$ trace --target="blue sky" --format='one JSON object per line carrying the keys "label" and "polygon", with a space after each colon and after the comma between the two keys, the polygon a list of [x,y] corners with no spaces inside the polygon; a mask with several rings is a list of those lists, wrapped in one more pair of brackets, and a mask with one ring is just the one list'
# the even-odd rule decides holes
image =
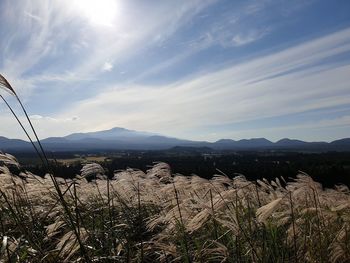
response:
{"label": "blue sky", "polygon": [[[17,0],[0,0],[0,72],[8,78],[24,102],[38,130],[40,137],[62,136],[75,132],[94,131],[118,127],[154,132],[181,138],[214,141],[221,138],[237,139],[259,137],[265,137],[274,141],[286,137],[302,139],[307,141],[332,140],[350,136],[350,0],[294,0],[247,0],[243,1],[187,0],[168,1],[142,0],[61,0],[51,1]],[[0,135],[13,138],[25,138],[4,105],[0,103]],[[15,101],[7,95],[12,105],[16,105]]]}

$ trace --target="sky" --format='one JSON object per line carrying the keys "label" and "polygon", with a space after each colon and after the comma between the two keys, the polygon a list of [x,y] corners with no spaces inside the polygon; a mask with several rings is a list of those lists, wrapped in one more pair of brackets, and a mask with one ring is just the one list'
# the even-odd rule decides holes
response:
{"label": "sky", "polygon": [[[275,141],[286,137],[312,141],[330,141],[350,136],[350,1],[346,0],[178,0],[55,0],[48,1],[28,0],[0,0],[0,71],[10,82],[24,103],[41,138],[63,136],[76,132],[96,131],[118,127],[151,132],[179,138],[214,141],[223,138],[238,139],[263,137]],[[25,135],[11,115],[5,104],[0,102],[0,136],[25,139]],[[16,101],[4,91],[0,90],[19,115],[23,117]]]}

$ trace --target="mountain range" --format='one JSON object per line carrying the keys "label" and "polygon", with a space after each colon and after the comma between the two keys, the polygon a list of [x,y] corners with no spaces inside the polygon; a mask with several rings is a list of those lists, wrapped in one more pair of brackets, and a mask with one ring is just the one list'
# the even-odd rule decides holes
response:
{"label": "mountain range", "polygon": [[[78,151],[101,150],[163,150],[175,147],[192,147],[196,148],[203,147],[207,149],[220,150],[284,150],[307,151],[350,151],[350,138],[342,139],[330,142],[307,142],[299,140],[285,138],[276,142],[272,142],[264,138],[256,138],[239,140],[223,139],[213,142],[184,140],[165,136],[154,133],[136,131],[117,127],[109,130],[83,133],[75,133],[62,137],[51,137],[41,140],[45,149],[52,151]],[[0,150],[5,151],[28,151],[33,149],[29,142],[23,140],[6,138],[0,136]]]}

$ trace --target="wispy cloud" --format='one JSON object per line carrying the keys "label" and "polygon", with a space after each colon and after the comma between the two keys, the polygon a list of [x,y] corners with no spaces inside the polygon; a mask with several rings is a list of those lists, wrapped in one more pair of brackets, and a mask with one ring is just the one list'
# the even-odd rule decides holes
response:
{"label": "wispy cloud", "polygon": [[[333,62],[323,62],[350,51],[350,28],[342,31],[292,47],[274,54],[254,59],[248,62],[230,66],[218,71],[194,76],[172,84],[158,87],[131,85],[122,88],[112,86],[100,93],[95,97],[81,101],[53,118],[66,121],[73,111],[80,119],[70,126],[74,130],[90,130],[92,123],[96,130],[117,126],[160,132],[177,136],[181,131],[191,130],[204,126],[228,124],[275,116],[279,116],[311,110],[350,104],[350,98],[347,94],[350,68],[349,62],[337,65]],[[64,129],[58,129],[59,133],[65,133]],[[114,113],[112,119],[110,112]]]}
{"label": "wispy cloud", "polygon": [[[350,28],[334,32],[334,27],[323,30],[323,20],[319,19],[318,38],[310,39],[311,32],[305,11],[313,12],[312,8],[307,9],[314,1],[246,1],[191,0],[147,2],[137,0],[113,2],[114,12],[108,21],[95,15],[93,6],[84,1],[75,0],[73,5],[70,0],[37,2],[33,1],[4,0],[0,2],[0,72],[6,75],[30,109],[37,124],[43,134],[57,136],[72,132],[121,126],[164,133],[175,136],[187,137],[203,131],[203,136],[210,136],[204,130],[208,127],[215,127],[272,117],[284,117],[291,114],[349,104],[349,76]],[[99,1],[101,10],[108,7],[111,0]],[[4,116],[0,116],[0,122],[12,127]],[[229,131],[214,131],[219,138]],[[72,122],[72,113],[80,117]],[[14,134],[7,128],[5,134]]]}
{"label": "wispy cloud", "polygon": [[24,11],[24,14],[40,23],[42,22],[42,18],[36,15],[32,15],[34,14],[27,12],[29,11]]}
{"label": "wispy cloud", "polygon": [[235,46],[240,46],[248,44],[256,41],[264,37],[264,36],[268,34],[269,30],[270,29],[262,29],[264,30],[256,31],[258,30],[251,31],[247,33],[240,33],[232,37],[232,45]]}
{"label": "wispy cloud", "polygon": [[54,118],[54,117],[38,115],[36,114],[37,115],[32,115],[28,116],[31,117],[29,118],[35,121],[48,121],[61,122],[65,122],[76,121],[80,118],[77,116],[75,116],[62,119]]}
{"label": "wispy cloud", "polygon": [[[87,128],[91,122],[96,124],[96,129],[102,129],[118,125],[138,129],[147,129],[153,131],[156,126],[157,131],[175,135],[181,130],[187,130],[212,125],[226,124],[288,114],[349,104],[348,85],[350,68],[349,61],[344,65],[323,62],[350,51],[350,28],[339,32],[286,49],[275,54],[257,58],[249,62],[231,66],[215,72],[193,77],[173,84],[160,87],[138,86],[129,86],[122,88],[111,88],[93,98],[79,102],[79,104],[68,111],[64,115],[71,111],[76,112],[81,118],[81,124]],[[109,111],[116,113],[111,120]]]}
{"label": "wispy cloud", "polygon": [[105,62],[102,67],[101,69],[102,71],[106,71],[108,72],[112,70],[114,66],[111,62]]}
{"label": "wispy cloud", "polygon": [[[111,62],[105,62],[112,58],[120,63],[129,59],[156,41],[160,41],[159,37],[155,39],[156,32],[161,32],[161,39],[170,35],[204,8],[215,1],[211,0],[201,1],[185,1],[176,4],[162,3],[155,8],[135,2],[121,3],[119,8],[134,12],[134,16],[127,17],[120,13],[120,19],[113,28],[95,31],[87,24],[83,24],[84,20],[79,20],[78,10],[74,10],[74,5],[69,4],[69,1],[56,1],[39,4],[31,1],[10,3],[10,1],[5,1],[3,10],[14,10],[7,14],[7,20],[11,22],[11,31],[6,35],[2,37],[2,45],[10,48],[3,54],[4,64],[0,67],[1,71],[14,81],[21,80],[30,71],[40,75],[44,78],[48,75],[57,75],[63,66],[79,79],[86,79],[98,74],[102,64],[104,70],[110,70]],[[31,81],[32,85],[20,86],[21,89],[30,89],[35,88],[35,82]],[[53,61],[45,68],[41,68],[38,62]],[[18,33],[25,38],[25,42],[18,37]],[[78,54],[81,49],[86,49],[83,54]],[[62,73],[62,78],[66,78],[66,73]],[[152,12],[152,16],[144,15]],[[62,31],[63,27],[70,30]]]}

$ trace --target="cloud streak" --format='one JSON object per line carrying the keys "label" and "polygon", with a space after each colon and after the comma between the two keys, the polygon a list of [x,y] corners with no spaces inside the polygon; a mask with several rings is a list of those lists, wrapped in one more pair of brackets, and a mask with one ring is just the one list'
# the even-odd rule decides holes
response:
{"label": "cloud streak", "polygon": [[[115,126],[152,131],[182,137],[219,138],[230,134],[237,137],[246,137],[244,131],[240,134],[229,129],[242,122],[254,122],[268,118],[287,118],[291,115],[300,115],[304,112],[324,109],[324,119],[331,122],[331,109],[350,104],[349,98],[350,28],[340,29],[329,28],[310,40],[310,22],[304,10],[313,10],[313,1],[297,1],[292,4],[284,0],[278,2],[264,1],[238,1],[192,0],[148,2],[137,0],[113,2],[114,8],[107,22],[93,8],[94,0],[85,1],[75,0],[75,5],[67,0],[40,3],[30,0],[5,0],[0,2],[0,72],[6,75],[25,102],[44,136],[59,136],[73,132],[106,129]],[[107,10],[112,0],[99,1],[101,10]],[[283,123],[278,129],[293,130]],[[261,132],[277,135],[265,127]],[[0,121],[7,124],[9,120],[0,115]],[[296,123],[295,128],[305,124],[304,120]],[[15,134],[8,129],[0,134]],[[80,116],[73,122],[72,115]],[[322,28],[323,19],[319,19],[318,22]],[[210,135],[215,128],[215,137]],[[246,134],[254,134],[253,130]]]}
{"label": "cloud streak", "polygon": [[[157,32],[162,32],[162,39],[172,34],[192,17],[214,1],[210,0],[202,1],[185,1],[175,4],[160,3],[155,10],[154,5],[142,5],[137,1],[124,2],[120,7],[124,12],[134,12],[133,16],[121,16],[114,27],[101,30],[95,30],[88,24],[84,23],[84,17],[79,17],[79,10],[74,10],[74,5],[69,4],[69,0],[47,2],[39,4],[28,0],[24,2],[5,1],[3,9],[7,11],[7,20],[11,22],[11,30],[2,38],[4,42],[0,44],[9,48],[3,51],[5,57],[3,66],[0,65],[0,70],[13,82],[21,82],[20,89],[29,90],[36,88],[36,79],[43,79],[53,74],[62,79],[70,79],[68,75],[74,75],[73,81],[93,78],[98,76],[102,64],[105,72],[113,69],[105,62],[112,58],[120,63],[129,59],[160,39],[154,37]],[[23,77],[29,71],[37,71],[34,78]],[[48,63],[48,67],[42,69],[39,63],[47,60],[55,63]],[[57,65],[65,67],[65,72],[58,74],[59,70]],[[149,11],[153,16],[143,15]],[[15,32],[20,32],[22,36],[20,38]],[[62,28],[69,28],[69,30],[62,31]],[[26,40],[24,45],[22,37]],[[30,35],[25,33],[30,31]],[[80,54],[83,49],[84,53]]]}
{"label": "cloud streak", "polygon": [[[95,123],[96,130],[116,126],[123,126],[138,129],[156,130],[164,133],[176,135],[182,130],[199,129],[203,126],[229,124],[257,119],[284,115],[350,104],[350,100],[348,84],[350,68],[349,61],[343,65],[339,65],[332,63],[324,63],[324,59],[330,59],[350,51],[350,29],[342,31],[292,47],[274,54],[254,59],[249,62],[233,65],[218,71],[197,76],[168,85],[155,87],[143,86],[113,87],[93,98],[82,101],[64,114],[68,114],[71,110],[81,117],[82,125],[88,128],[90,121]],[[111,112],[115,113],[111,119]]]}

